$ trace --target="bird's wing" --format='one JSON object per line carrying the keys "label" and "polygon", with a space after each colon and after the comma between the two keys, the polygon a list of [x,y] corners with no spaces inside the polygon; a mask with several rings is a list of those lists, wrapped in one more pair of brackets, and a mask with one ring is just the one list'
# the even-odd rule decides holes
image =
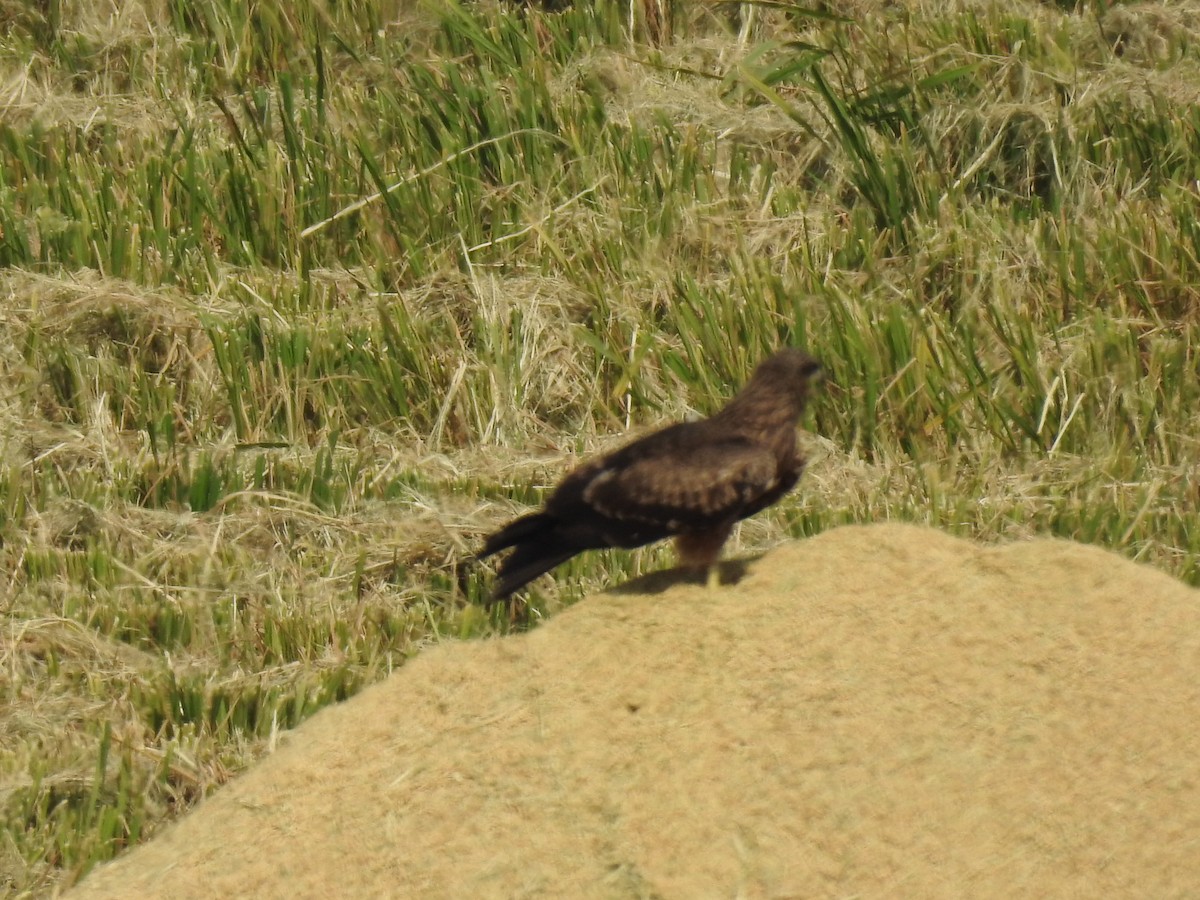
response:
{"label": "bird's wing", "polygon": [[769,448],[743,439],[729,439],[671,446],[658,453],[625,459],[619,454],[597,468],[582,491],[582,502],[600,514],[620,521],[653,524],[673,533],[741,517],[745,509],[778,486],[777,461]]}

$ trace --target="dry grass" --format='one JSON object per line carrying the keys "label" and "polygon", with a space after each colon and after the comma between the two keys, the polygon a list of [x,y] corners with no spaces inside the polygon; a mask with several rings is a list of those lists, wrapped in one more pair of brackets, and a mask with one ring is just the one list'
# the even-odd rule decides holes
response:
{"label": "dry grass", "polygon": [[[779,343],[805,344],[826,361],[832,383],[808,421],[815,461],[796,497],[743,527],[732,549],[743,553],[845,522],[906,518],[985,538],[1049,533],[1110,546],[1194,583],[1200,581],[1198,311],[1195,76],[1198,4],[1129,4],[1098,11],[1041,4],[831,4],[825,17],[763,7],[752,21],[677,5],[673,41],[631,42],[626,7],[593,4],[555,14],[506,7],[306,2],[280,8],[212,3],[0,5],[0,476],[0,834],[0,892],[39,894],[119,851],[263,753],[279,730],[387,673],[428,641],[511,628],[475,607],[487,574],[460,566],[486,530],[536,501],[574,459],[643,426],[716,408]],[[533,617],[641,570],[670,564],[668,550],[577,558],[531,592]]]}

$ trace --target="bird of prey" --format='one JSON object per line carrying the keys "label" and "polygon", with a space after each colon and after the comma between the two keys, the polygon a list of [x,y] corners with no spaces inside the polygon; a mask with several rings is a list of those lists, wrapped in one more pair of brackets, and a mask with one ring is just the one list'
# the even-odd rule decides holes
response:
{"label": "bird of prey", "polygon": [[643,437],[618,450],[580,465],[565,477],[539,511],[517,519],[487,538],[479,560],[513,547],[500,566],[491,602],[500,600],[582,551],[601,548],[635,548],[673,535],[681,566],[707,575],[710,587],[717,583],[716,560],[735,523],[775,503],[798,482],[806,462],[797,445],[796,428],[811,389],[821,376],[821,363],[800,349],[781,349],[759,365],[744,388],[723,409],[708,419],[671,425]]}

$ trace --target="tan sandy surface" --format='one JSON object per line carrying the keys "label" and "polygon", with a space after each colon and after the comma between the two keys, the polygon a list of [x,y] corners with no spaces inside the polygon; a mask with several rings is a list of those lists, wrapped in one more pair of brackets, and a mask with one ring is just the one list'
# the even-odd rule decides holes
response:
{"label": "tan sandy surface", "polygon": [[70,897],[449,897],[797,897],[1200,897],[1200,592],[1099,549],[1050,540],[987,548],[913,526],[844,527],[782,548],[750,564],[741,582],[712,593],[662,577],[642,580],[649,593],[618,592],[589,598],[525,636],[432,648],[385,682],[319,714],[284,739],[281,749],[153,841],[92,874]]}

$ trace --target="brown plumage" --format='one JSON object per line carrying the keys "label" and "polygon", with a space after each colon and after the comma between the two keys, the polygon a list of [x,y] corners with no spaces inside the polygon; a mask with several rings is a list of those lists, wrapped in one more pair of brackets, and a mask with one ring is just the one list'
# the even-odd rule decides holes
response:
{"label": "brown plumage", "polygon": [[710,573],[734,524],[774,503],[796,484],[806,464],[796,442],[796,427],[813,384],[821,374],[820,362],[799,349],[783,349],[760,364],[744,389],[719,412],[708,419],[668,426],[570,472],[547,500],[543,510],[518,519],[487,538],[480,559],[514,547],[500,567],[492,601],[503,599],[525,584],[584,550],[610,547],[633,548],[674,535],[682,566]]}

